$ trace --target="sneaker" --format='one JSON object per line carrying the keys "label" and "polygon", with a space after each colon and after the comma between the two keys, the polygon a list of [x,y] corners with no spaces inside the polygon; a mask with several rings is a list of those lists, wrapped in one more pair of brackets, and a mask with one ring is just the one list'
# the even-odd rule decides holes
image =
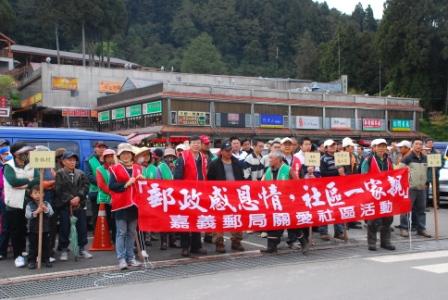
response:
{"label": "sneaker", "polygon": [[66,251],[62,251],[59,259],[62,261],[68,261],[68,252]]}
{"label": "sneaker", "polygon": [[4,258],[4,256],[2,255],[0,255],[0,260],[3,260]]}
{"label": "sneaker", "polygon": [[149,256],[146,250],[142,250],[141,253],[142,257],[145,258],[149,258]]}
{"label": "sneaker", "polygon": [[22,252],[22,255],[23,257],[27,257],[28,256],[28,252],[24,252],[26,251]]}
{"label": "sneaker", "polygon": [[86,250],[80,250],[80,257],[87,259],[90,259],[94,256],[91,254]]}
{"label": "sneaker", "polygon": [[52,263],[56,261],[56,258],[52,257],[50,257],[49,260],[50,263]]}
{"label": "sneaker", "polygon": [[126,261],[124,260],[126,259],[120,259],[119,262],[118,266],[120,270],[126,270],[128,267],[128,265]]}
{"label": "sneaker", "polygon": [[299,242],[287,242],[287,244],[289,248],[290,249],[295,250],[299,250],[301,248],[298,243]]}
{"label": "sneaker", "polygon": [[131,260],[127,262],[127,265],[131,267],[138,267],[142,266],[142,263],[141,263],[134,258],[132,259]]}
{"label": "sneaker", "polygon": [[262,238],[268,238],[268,233],[266,232],[262,232],[259,236]]}
{"label": "sneaker", "polygon": [[405,229],[400,229],[400,235],[401,237],[405,237],[405,238],[409,237],[409,234],[407,230]]}
{"label": "sneaker", "polygon": [[26,265],[25,260],[23,256],[18,256],[15,260],[15,266],[18,268],[24,267]]}
{"label": "sneaker", "polygon": [[429,234],[428,234],[426,230],[421,230],[423,231],[419,231],[418,230],[417,235],[422,236],[427,238],[431,238],[432,236]]}

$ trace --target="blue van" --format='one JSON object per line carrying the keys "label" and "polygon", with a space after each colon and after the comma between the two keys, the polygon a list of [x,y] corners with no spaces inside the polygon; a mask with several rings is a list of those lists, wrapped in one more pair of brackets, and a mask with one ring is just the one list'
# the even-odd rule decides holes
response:
{"label": "blue van", "polygon": [[127,141],[125,137],[113,134],[96,132],[74,129],[37,128],[21,127],[0,127],[0,139],[6,139],[12,144],[21,141],[33,146],[42,145],[49,147],[52,151],[58,148],[64,148],[79,155],[80,161],[80,168],[84,170],[84,161],[93,153],[94,144],[98,141],[103,141],[111,148],[117,148],[117,145]]}

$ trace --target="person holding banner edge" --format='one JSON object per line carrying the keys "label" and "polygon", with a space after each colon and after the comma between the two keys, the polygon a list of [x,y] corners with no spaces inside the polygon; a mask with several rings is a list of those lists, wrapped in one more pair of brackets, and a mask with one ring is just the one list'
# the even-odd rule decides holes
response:
{"label": "person holding banner edge", "polygon": [[[274,151],[269,154],[270,166],[267,170],[262,180],[285,180],[298,179],[298,176],[294,170],[283,161],[284,157],[282,152],[278,151]],[[267,242],[267,249],[261,250],[261,252],[266,253],[277,253],[277,247],[281,240],[282,235],[284,230],[275,230],[273,231],[268,231]],[[309,244],[307,234],[309,229],[288,229],[293,231],[295,236],[299,241],[301,245],[303,254],[307,254],[309,250]],[[288,234],[289,237],[293,234]]]}

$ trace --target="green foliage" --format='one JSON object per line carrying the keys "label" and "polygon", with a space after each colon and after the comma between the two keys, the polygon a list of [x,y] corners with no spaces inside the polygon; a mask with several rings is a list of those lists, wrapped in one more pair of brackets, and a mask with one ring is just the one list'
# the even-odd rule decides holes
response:
{"label": "green foliage", "polygon": [[379,93],[379,68],[382,72],[381,85],[383,95],[420,97],[425,108],[436,110],[442,108],[447,97],[448,71],[448,2],[444,0],[411,1],[407,0],[387,0],[385,7],[384,16],[381,22],[375,20],[370,6],[364,7],[359,3],[350,15],[345,15],[323,3],[305,0],[69,0],[0,0],[0,31],[6,31],[17,43],[55,49],[55,25],[58,29],[61,50],[81,49],[81,27],[85,29],[88,53],[96,53],[103,56],[114,55],[146,66],[205,73],[220,73],[227,72],[232,74],[271,77],[305,78],[312,80],[337,80],[340,74],[348,74],[350,90],[373,94]]}
{"label": "green foliage", "polygon": [[220,74],[225,73],[226,67],[222,60],[219,52],[213,44],[211,37],[208,34],[204,33],[192,40],[188,47],[186,49],[184,53],[181,65],[181,71],[184,72],[195,73],[199,73]]}
{"label": "green foliage", "polygon": [[435,115],[425,119],[420,120],[420,131],[430,136],[436,140],[448,140],[448,116],[439,114]]}
{"label": "green foliage", "polygon": [[8,75],[0,75],[0,96],[7,96],[9,97],[11,92],[15,89],[15,83],[14,78]]}

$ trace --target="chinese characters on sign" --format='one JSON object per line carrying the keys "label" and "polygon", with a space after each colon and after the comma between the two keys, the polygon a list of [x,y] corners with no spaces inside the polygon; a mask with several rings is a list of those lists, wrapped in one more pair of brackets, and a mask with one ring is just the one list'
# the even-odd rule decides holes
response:
{"label": "chinese characters on sign", "polygon": [[409,212],[410,208],[408,174],[407,168],[378,174],[352,175],[349,180],[345,177],[311,179],[305,180],[270,181],[264,182],[226,181],[182,181],[140,180],[136,185],[138,198],[136,200],[139,210],[139,226],[141,230],[158,232],[181,231],[223,231],[268,230],[315,226],[319,226],[331,223],[343,223],[358,220],[372,219]]}
{"label": "chinese characters on sign", "polygon": [[54,168],[55,166],[55,152],[53,151],[31,151],[30,154],[30,166],[37,169]]}

